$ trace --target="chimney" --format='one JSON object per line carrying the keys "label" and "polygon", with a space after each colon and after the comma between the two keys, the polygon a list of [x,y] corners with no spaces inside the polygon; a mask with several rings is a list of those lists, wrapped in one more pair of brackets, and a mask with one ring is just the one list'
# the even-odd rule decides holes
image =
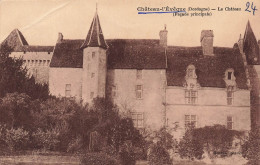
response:
{"label": "chimney", "polygon": [[213,31],[211,30],[202,30],[201,35],[201,36],[200,40],[203,52],[203,55],[213,56],[214,55],[213,52],[213,37],[214,39]]}
{"label": "chimney", "polygon": [[159,33],[160,39],[160,43],[159,41],[160,46],[162,46],[166,48],[167,46],[167,35],[168,31],[166,29],[166,24],[163,31],[162,29]]}
{"label": "chimney", "polygon": [[58,34],[58,38],[57,43],[61,43],[63,41],[63,37],[62,33],[59,32]]}
{"label": "chimney", "polygon": [[241,33],[238,41],[238,45],[241,55],[243,52],[243,38],[241,37]]}

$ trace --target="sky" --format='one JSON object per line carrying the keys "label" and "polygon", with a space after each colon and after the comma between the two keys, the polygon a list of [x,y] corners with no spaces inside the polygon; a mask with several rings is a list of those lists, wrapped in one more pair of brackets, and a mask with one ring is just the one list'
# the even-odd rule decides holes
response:
{"label": "sky", "polygon": [[[96,3],[103,33],[106,39],[159,39],[159,31],[163,29],[165,24],[167,25],[168,35],[168,45],[183,46],[199,46],[201,30],[214,30],[214,46],[232,47],[238,40],[241,33],[243,37],[248,19],[258,40],[260,40],[260,0],[252,0],[256,9],[255,15],[251,12],[245,12],[247,0],[0,0],[0,42],[4,40],[13,29],[18,28],[23,34],[30,45],[55,45],[59,32],[62,33],[65,39],[84,39],[88,32],[92,20],[96,10]],[[165,6],[182,8],[193,7],[208,7],[213,8],[224,7],[237,7],[243,10],[238,12],[222,11],[212,11],[212,17],[175,17],[171,14],[138,14],[137,7],[167,7]]]}

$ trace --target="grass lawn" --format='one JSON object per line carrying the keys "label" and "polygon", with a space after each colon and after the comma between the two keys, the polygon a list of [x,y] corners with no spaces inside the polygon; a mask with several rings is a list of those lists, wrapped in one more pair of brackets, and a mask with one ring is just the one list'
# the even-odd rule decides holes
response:
{"label": "grass lawn", "polygon": [[[24,155],[20,156],[0,156],[0,165],[79,165],[80,160],[79,156],[68,156],[50,155]],[[197,161],[179,160],[175,160],[173,163],[173,165],[210,165],[203,162]],[[148,165],[148,162],[146,161],[137,161],[136,165]]]}
{"label": "grass lawn", "polygon": [[79,157],[73,156],[56,156],[32,155],[26,155],[24,156],[0,156],[0,164],[3,165],[79,165]]}

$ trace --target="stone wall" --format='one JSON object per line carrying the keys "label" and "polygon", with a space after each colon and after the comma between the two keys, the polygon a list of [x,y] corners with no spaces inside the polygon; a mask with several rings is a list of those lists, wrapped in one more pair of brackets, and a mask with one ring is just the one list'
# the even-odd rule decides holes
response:
{"label": "stone wall", "polygon": [[180,138],[185,132],[185,115],[196,115],[196,120],[197,122],[196,127],[212,126],[213,124],[227,125],[227,117],[230,116],[233,118],[233,129],[238,130],[250,130],[251,121],[250,118],[250,90],[237,90],[234,94],[234,101],[232,105],[227,105],[227,94],[225,88],[199,88],[198,93],[197,103],[193,105],[185,104],[185,91],[183,87],[167,87],[167,93],[166,97],[167,103],[167,125],[172,128],[177,121],[179,126],[178,131],[174,133],[176,138]]}
{"label": "stone wall", "polygon": [[82,97],[82,68],[50,68],[49,75],[49,86],[50,94],[57,96],[65,97],[66,84],[71,84],[71,97],[75,97],[75,99],[79,101]]}
{"label": "stone wall", "polygon": [[[128,114],[129,111],[134,112],[138,112],[143,113],[144,123],[143,127],[155,129],[159,129],[163,125],[164,121],[164,117],[165,107],[164,105],[165,101],[165,91],[166,75],[165,70],[142,70],[142,79],[137,79],[137,69],[115,69],[113,70],[108,70],[107,81],[107,96],[113,98],[114,102],[118,105],[120,109],[122,114]],[[142,85],[143,89],[142,99],[136,99],[136,85]],[[116,89],[116,96],[112,97],[112,91]]]}
{"label": "stone wall", "polygon": [[53,52],[47,53],[49,52],[12,52],[10,55],[10,57],[17,58],[23,58],[24,64],[23,66],[27,68],[28,69],[28,73],[30,76],[34,76],[35,79],[37,83],[46,83],[47,85],[49,78],[49,65],[53,55]]}

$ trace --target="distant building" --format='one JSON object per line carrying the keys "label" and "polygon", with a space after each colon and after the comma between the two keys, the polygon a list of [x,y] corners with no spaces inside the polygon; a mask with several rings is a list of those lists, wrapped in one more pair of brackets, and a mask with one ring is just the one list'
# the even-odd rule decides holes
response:
{"label": "distant building", "polygon": [[28,75],[33,75],[36,80],[37,83],[48,83],[49,77],[49,65],[52,58],[54,46],[35,46],[29,45],[25,38],[22,34],[18,29],[14,29],[9,35],[2,43],[3,44],[7,44],[12,48],[12,52],[9,56],[16,58],[23,58],[24,62],[24,67],[25,65],[28,70]]}
{"label": "distant building", "polygon": [[[202,30],[200,40],[202,46],[194,47],[167,46],[167,29],[161,30],[159,34],[160,39],[113,39],[105,40],[97,13],[96,12],[85,40],[74,40],[64,39],[60,32],[55,47],[29,46],[23,36],[18,30],[14,30],[4,42],[9,42],[12,37],[16,42],[11,42],[15,48],[11,56],[16,57],[22,56],[29,70],[35,77],[35,69],[37,69],[36,80],[40,82],[48,82],[51,94],[64,97],[74,98],[78,101],[89,102],[96,97],[109,97],[118,105],[121,111],[132,116],[136,128],[145,128],[158,129],[163,126],[172,127],[178,123],[179,128],[175,136],[181,137],[189,125],[196,127],[218,124],[225,125],[229,129],[248,131],[250,127],[259,121],[259,80],[254,66],[247,63],[256,64],[259,60],[259,44],[251,41],[255,39],[253,32],[248,22],[244,38],[235,43],[233,48],[219,47],[213,47],[214,34],[212,30]],[[255,49],[253,52],[250,48]],[[253,43],[253,47],[249,44]]]}

